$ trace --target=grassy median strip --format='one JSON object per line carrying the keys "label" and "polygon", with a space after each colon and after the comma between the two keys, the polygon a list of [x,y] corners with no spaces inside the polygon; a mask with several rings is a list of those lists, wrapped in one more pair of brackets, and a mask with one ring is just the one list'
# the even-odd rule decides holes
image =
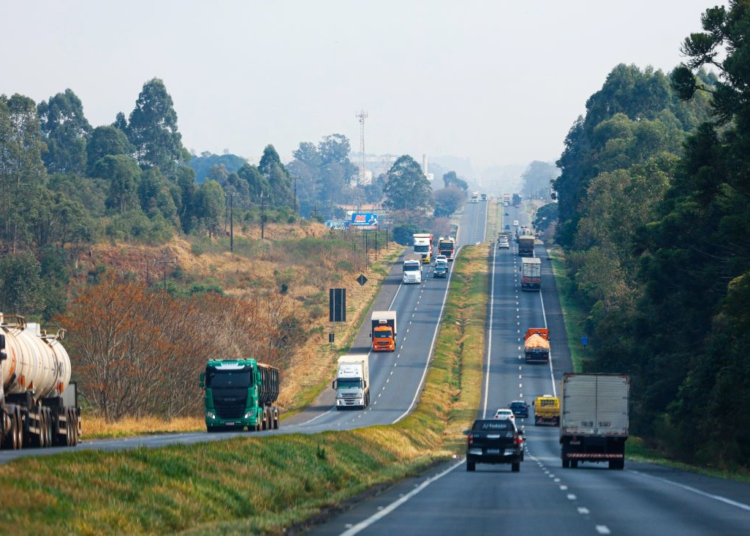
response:
{"label": "grassy median strip", "polygon": [[383,487],[461,452],[464,430],[475,416],[480,396],[488,283],[488,245],[464,248],[454,263],[450,297],[434,358],[416,411],[396,425],[372,427],[346,432],[329,432],[311,435],[297,434],[261,438],[252,436],[208,443],[116,452],[87,451],[21,459],[0,467],[0,484],[3,488],[3,507],[0,511],[0,525],[14,533],[43,535],[48,534],[238,534],[257,533],[280,534],[285,530],[336,508],[373,488]]}

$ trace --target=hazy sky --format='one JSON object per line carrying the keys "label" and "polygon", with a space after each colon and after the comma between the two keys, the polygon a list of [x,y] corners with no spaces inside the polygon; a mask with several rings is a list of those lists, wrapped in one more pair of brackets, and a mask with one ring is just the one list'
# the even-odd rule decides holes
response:
{"label": "hazy sky", "polygon": [[483,0],[371,0],[114,1],[67,1],[0,0],[0,48],[0,93],[26,95],[39,102],[69,87],[81,98],[88,121],[95,126],[112,123],[118,111],[130,115],[144,82],[155,77],[163,79],[174,101],[185,146],[197,152],[231,152],[256,160],[270,142],[286,161],[302,141],[319,142],[326,134],[341,133],[350,139],[354,152],[359,148],[358,110],[366,109],[366,152],[409,154],[421,162],[421,154],[469,157],[476,168],[559,158],[565,136],[591,94],[601,88],[606,76],[619,62],[669,71],[680,62],[679,45],[691,32],[700,31],[700,15],[717,0]]}

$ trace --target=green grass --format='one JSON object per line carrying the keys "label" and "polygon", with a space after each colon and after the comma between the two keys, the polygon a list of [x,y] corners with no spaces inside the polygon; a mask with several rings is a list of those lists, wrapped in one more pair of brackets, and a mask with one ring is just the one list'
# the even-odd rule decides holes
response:
{"label": "green grass", "polygon": [[280,534],[374,487],[382,487],[419,472],[459,452],[464,439],[460,432],[475,416],[480,396],[487,293],[487,245],[464,248],[455,263],[446,319],[420,400],[414,412],[396,425],[310,435],[297,434],[261,438],[252,436],[208,443],[116,452],[86,451],[20,459],[0,467],[0,485],[4,489],[0,525],[13,533],[32,534],[238,534],[257,533]]}
{"label": "green grass", "polygon": [[564,252],[559,247],[551,246],[547,249],[550,258],[563,314],[566,333],[574,371],[583,372],[583,363],[588,358],[589,350],[582,346],[581,341],[584,331],[585,321],[587,316],[585,310],[576,298],[573,285],[566,274]]}

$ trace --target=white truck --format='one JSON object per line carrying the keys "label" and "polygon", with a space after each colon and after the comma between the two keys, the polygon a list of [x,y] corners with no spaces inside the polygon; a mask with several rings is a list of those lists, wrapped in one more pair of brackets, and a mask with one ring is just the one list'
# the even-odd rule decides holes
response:
{"label": "white truck", "polygon": [[421,255],[422,262],[429,265],[432,261],[433,251],[433,235],[429,233],[415,233],[413,236],[413,252]]}
{"label": "white truck", "polygon": [[566,373],[562,380],[562,399],[560,423],[560,436],[562,468],[577,467],[579,462],[608,462],[610,469],[624,469],[625,445],[629,435],[629,377],[625,375],[609,374],[582,374]]}
{"label": "white truck", "polygon": [[348,408],[359,408],[364,409],[369,405],[370,397],[369,372],[369,359],[367,354],[359,355],[344,355],[339,357],[337,375],[331,386],[336,391],[335,400],[337,410]]}
{"label": "white truck", "polygon": [[403,284],[418,284],[422,282],[422,258],[420,254],[409,254],[404,256],[403,267]]}

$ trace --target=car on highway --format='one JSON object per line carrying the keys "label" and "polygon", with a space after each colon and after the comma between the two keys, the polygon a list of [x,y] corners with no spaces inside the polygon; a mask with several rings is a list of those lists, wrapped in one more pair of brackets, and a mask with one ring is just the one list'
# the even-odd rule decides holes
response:
{"label": "car on highway", "polygon": [[509,239],[506,237],[501,237],[498,241],[498,248],[505,249],[509,249],[510,247]]}
{"label": "car on highway", "polygon": [[512,472],[520,472],[520,464],[523,459],[523,435],[518,429],[514,421],[510,419],[477,419],[470,430],[465,430],[464,434],[468,436],[467,442],[466,459],[467,471],[471,472],[475,471],[477,463],[496,464],[511,464]]}
{"label": "car on highway", "polygon": [[448,261],[448,259],[446,255],[437,255],[435,259],[435,262],[443,262],[447,263]]}
{"label": "car on highway", "polygon": [[513,225],[517,227],[518,225],[519,227],[519,222],[518,220],[514,220],[513,223]]}
{"label": "car on highway", "polygon": [[498,408],[494,415],[494,419],[508,419],[513,421],[515,420],[515,416],[514,412],[510,409],[506,408]]}
{"label": "car on highway", "polygon": [[516,417],[523,418],[528,418],[529,414],[529,406],[526,402],[517,400],[511,402],[508,407]]}
{"label": "car on highway", "polygon": [[446,278],[448,274],[448,261],[438,261],[435,265],[433,272],[433,277],[438,278]]}

